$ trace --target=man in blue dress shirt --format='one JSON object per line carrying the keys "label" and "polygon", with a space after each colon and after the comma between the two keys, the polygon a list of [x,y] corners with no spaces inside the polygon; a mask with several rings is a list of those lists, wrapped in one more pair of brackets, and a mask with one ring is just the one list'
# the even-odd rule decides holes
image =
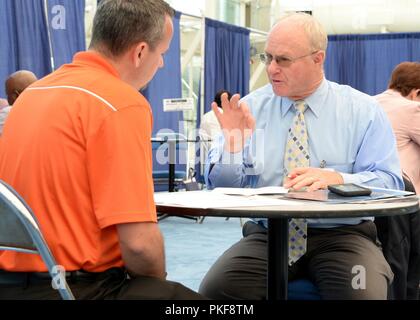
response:
{"label": "man in blue dress shirt", "polygon": [[[404,187],[393,133],[386,116],[374,99],[348,86],[339,85],[325,79],[323,67],[327,48],[327,35],[322,26],[310,15],[298,13],[284,17],[275,25],[270,33],[261,59],[265,64],[270,83],[247,96],[242,101],[237,94],[229,101],[225,95],[222,99],[224,113],[219,112],[216,106],[212,106],[223,130],[219,143],[212,148],[206,168],[206,181],[209,188],[220,187],[244,187],[283,186],[297,190],[305,187],[309,191],[327,188],[330,184],[353,183],[385,188],[400,189]],[[289,267],[289,279],[308,278],[317,286],[323,299],[386,299],[388,287],[394,276],[376,241],[376,229],[372,218],[342,218],[338,219],[308,219],[306,254]],[[246,223],[243,230],[244,237],[221,256],[208,272],[200,286],[200,293],[214,299],[266,299],[267,249],[267,221],[262,219]],[[304,113],[309,154],[309,166],[296,168],[285,175],[284,154],[292,122],[295,117],[295,102],[303,100],[307,107]],[[366,283],[354,285],[355,270],[361,267],[366,273]]]}

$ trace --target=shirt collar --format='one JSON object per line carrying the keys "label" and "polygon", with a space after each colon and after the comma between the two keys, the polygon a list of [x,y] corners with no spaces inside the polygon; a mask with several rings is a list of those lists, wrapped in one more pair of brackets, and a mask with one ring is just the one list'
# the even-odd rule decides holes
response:
{"label": "shirt collar", "polygon": [[77,64],[86,65],[95,68],[100,69],[115,76],[115,77],[120,78],[120,76],[117,70],[102,56],[98,53],[91,51],[85,51],[83,52],[79,52],[75,54],[73,61],[73,63]]}
{"label": "shirt collar", "polygon": [[[313,94],[304,99],[309,108],[314,114],[318,118],[321,112],[325,100],[327,96],[328,90],[328,84],[326,79],[324,78],[320,86],[316,90]],[[287,114],[292,107],[295,101],[290,99],[286,97],[282,97],[281,102],[281,108],[283,117]]]}

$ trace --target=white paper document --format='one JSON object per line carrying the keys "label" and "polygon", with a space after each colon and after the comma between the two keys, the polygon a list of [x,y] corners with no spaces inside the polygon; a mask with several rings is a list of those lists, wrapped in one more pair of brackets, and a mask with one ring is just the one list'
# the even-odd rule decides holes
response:
{"label": "white paper document", "polygon": [[299,205],[298,201],[277,199],[272,199],[267,197],[257,196],[248,197],[227,195],[226,194],[210,191],[191,191],[187,192],[174,192],[170,193],[166,192],[158,192],[154,194],[155,203],[159,205],[170,205],[204,209],[213,208],[249,207],[273,206],[284,205],[290,206],[291,205]]}
{"label": "white paper document", "polygon": [[225,194],[228,195],[237,195],[250,196],[255,195],[284,194],[288,193],[288,189],[282,188],[284,187],[274,186],[268,186],[270,187],[252,188],[215,188],[212,192]]}

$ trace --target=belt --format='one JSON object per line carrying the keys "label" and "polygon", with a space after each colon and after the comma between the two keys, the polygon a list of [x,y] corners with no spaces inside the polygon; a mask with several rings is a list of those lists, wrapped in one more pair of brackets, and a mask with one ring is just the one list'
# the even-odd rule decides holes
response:
{"label": "belt", "polygon": [[[26,286],[30,284],[37,284],[51,282],[52,278],[48,272],[11,272],[0,270],[0,285],[21,285]],[[88,280],[92,281],[96,279],[100,275],[104,273],[92,273],[81,270],[66,272],[66,279],[69,283],[73,283],[79,280]]]}

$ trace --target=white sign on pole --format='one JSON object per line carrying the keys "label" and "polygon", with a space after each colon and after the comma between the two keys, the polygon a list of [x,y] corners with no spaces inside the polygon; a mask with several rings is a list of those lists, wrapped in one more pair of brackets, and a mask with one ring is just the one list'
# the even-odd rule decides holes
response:
{"label": "white sign on pole", "polygon": [[174,99],[164,99],[163,102],[164,108],[164,112],[183,111],[187,111],[194,110],[194,99],[192,98],[178,98]]}

